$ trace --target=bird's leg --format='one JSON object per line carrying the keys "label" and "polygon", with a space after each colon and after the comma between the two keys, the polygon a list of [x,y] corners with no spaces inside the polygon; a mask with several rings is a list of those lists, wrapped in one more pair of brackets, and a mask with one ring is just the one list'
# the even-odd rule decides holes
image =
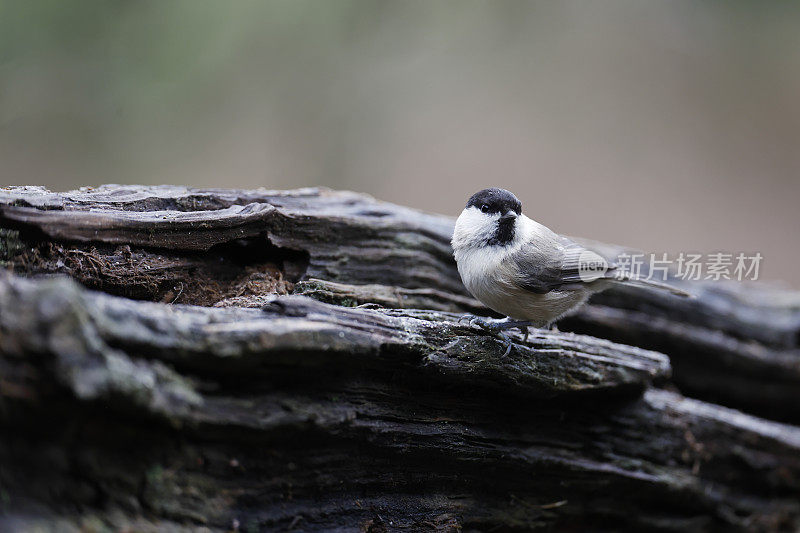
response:
{"label": "bird's leg", "polygon": [[476,315],[471,313],[465,313],[458,318],[457,323],[461,324],[462,322],[466,320],[467,322],[471,324],[473,319],[474,320],[478,318],[480,318]]}
{"label": "bird's leg", "polygon": [[484,329],[490,329],[492,323],[497,320],[491,318],[483,317],[470,313],[465,313],[458,318],[457,323],[462,324],[465,320],[471,326],[478,325]]}
{"label": "bird's leg", "polygon": [[515,320],[510,318],[500,319],[494,319],[479,317],[475,317],[470,320],[470,325],[477,325],[484,329],[493,333],[501,332],[509,329],[526,327],[531,325],[531,322]]}
{"label": "bird's leg", "polygon": [[459,324],[466,320],[471,327],[476,325],[500,338],[506,346],[506,349],[503,355],[504,358],[510,353],[513,343],[507,335],[502,332],[502,327],[496,324],[503,321],[478,316],[470,313],[466,313],[460,317],[457,321]]}
{"label": "bird's leg", "polygon": [[506,350],[502,357],[507,356],[510,352],[513,345],[513,342],[508,335],[503,332],[507,329],[520,328],[523,332],[525,336],[525,341],[527,341],[527,336],[528,332],[527,327],[532,324],[528,321],[524,321],[514,320],[510,318],[500,319],[490,319],[479,317],[475,317],[470,320],[470,325],[477,325],[483,329],[494,334],[506,344]]}

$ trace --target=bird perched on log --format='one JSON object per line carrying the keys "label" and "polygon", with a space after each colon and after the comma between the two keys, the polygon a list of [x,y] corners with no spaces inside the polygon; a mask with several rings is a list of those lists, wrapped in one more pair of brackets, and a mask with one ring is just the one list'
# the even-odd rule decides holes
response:
{"label": "bird perched on log", "polygon": [[[527,334],[527,326],[545,327],[580,307],[592,294],[621,283],[662,290],[684,297],[692,296],[675,287],[637,277],[608,262],[600,255],[551,230],[522,214],[522,205],[515,195],[505,189],[487,188],[472,195],[457,220],[451,243],[460,276],[467,290],[486,306],[508,318],[500,320],[490,320],[472,316],[471,322],[496,333],[512,328],[521,328]],[[507,354],[511,347],[510,340],[501,334],[508,344]]]}

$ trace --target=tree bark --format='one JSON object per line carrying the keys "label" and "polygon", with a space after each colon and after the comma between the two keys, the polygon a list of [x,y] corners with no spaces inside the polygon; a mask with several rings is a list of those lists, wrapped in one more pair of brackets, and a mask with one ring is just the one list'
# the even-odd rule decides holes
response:
{"label": "tree bark", "polygon": [[[793,294],[706,284],[683,284],[699,297],[689,302],[645,291],[617,290],[606,294],[562,325],[641,347],[580,335],[535,329],[526,342],[517,334],[508,357],[502,340],[458,320],[460,313],[486,311],[464,292],[454,268],[448,242],[453,220],[379,202],[361,195],[320,190],[281,192],[110,186],[61,194],[34,188],[0,190],[1,257],[15,273],[0,279],[0,465],[1,529],[46,527],[162,529],[205,526],[215,530],[528,530],[532,529],[795,530],[800,528],[800,428],[755,417],[655,387],[672,385],[722,403],[797,422],[799,309]],[[83,284],[44,276],[59,273]]]}

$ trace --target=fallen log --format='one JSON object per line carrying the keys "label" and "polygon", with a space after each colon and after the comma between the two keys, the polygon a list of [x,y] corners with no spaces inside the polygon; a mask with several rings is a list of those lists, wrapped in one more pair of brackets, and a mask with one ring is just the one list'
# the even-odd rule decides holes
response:
{"label": "fallen log", "polygon": [[0,479],[5,503],[0,528],[68,528],[157,529],[204,526],[212,529],[329,531],[590,529],[731,530],[796,530],[800,523],[800,430],[650,387],[669,376],[669,361],[661,354],[580,335],[538,331],[527,342],[516,336],[515,349],[503,360],[503,343],[481,330],[459,323],[453,313],[329,305],[301,296],[274,296],[261,308],[210,308],[142,302],[91,292],[65,279],[27,280],[10,275],[0,280],[0,426]]}
{"label": "fallen log", "polygon": [[[364,195],[320,189],[289,191],[202,189],[176,187],[105,186],[55,194],[39,187],[0,188],[0,259],[21,275],[65,274],[94,289],[135,299],[209,306],[260,306],[270,295],[300,293],[345,305],[371,303],[394,308],[423,308],[455,312],[489,313],[465,292],[456,272],[449,244],[453,220],[378,201]],[[617,289],[597,295],[583,311],[561,322],[559,327],[667,353],[674,364],[673,383],[687,394],[784,422],[800,423],[800,293],[734,283],[673,281],[697,296],[691,301],[649,291]],[[622,249],[593,242],[591,247],[612,258]]]}

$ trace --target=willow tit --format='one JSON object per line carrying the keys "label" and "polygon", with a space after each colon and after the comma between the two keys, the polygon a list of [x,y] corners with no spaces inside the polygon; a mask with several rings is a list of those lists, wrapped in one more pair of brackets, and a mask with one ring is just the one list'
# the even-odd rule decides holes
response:
{"label": "willow tit", "polygon": [[545,327],[579,307],[594,293],[604,290],[618,283],[627,283],[665,290],[680,296],[690,296],[688,293],[661,283],[640,279],[607,262],[603,257],[556,233],[522,214],[521,203],[512,192],[498,188],[488,188],[475,193],[457,219],[451,243],[460,276],[467,290],[487,307],[508,317],[499,321],[476,320],[480,325],[496,331],[519,327],[527,333],[527,326]]}

